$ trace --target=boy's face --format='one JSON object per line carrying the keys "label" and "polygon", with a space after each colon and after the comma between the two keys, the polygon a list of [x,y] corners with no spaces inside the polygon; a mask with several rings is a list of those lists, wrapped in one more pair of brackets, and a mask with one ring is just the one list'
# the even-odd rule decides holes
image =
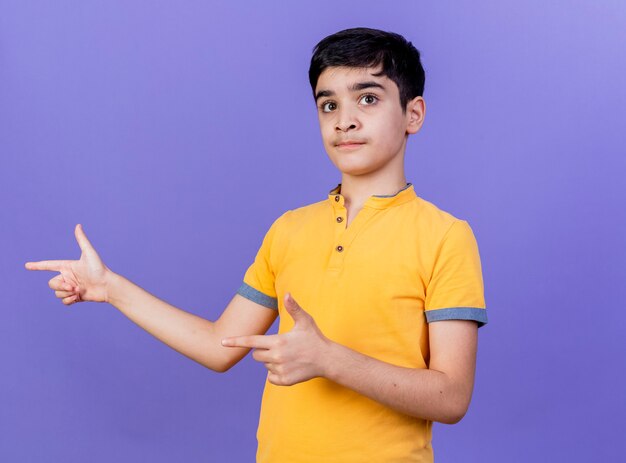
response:
{"label": "boy's face", "polygon": [[315,92],[318,115],[323,143],[332,162],[343,174],[354,175],[364,175],[391,168],[403,169],[403,156],[406,145],[407,134],[417,132],[422,125],[425,111],[425,104],[422,97],[417,97],[407,103],[407,111],[403,115],[397,84],[385,76],[374,76],[382,67],[376,68],[328,67],[320,74]]}

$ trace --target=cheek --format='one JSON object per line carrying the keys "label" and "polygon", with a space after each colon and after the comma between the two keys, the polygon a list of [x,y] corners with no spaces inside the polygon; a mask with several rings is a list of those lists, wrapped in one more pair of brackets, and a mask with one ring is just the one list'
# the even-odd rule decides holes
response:
{"label": "cheek", "polygon": [[323,121],[321,117],[318,116],[318,120],[320,132],[325,142],[329,132],[328,128],[328,124]]}
{"label": "cheek", "polygon": [[387,146],[393,146],[394,148],[398,145],[401,145],[404,139],[405,132],[402,128],[403,121],[392,117],[388,117],[390,118],[385,119],[379,128],[379,134],[381,134],[380,138],[382,143]]}
{"label": "cheek", "polygon": [[321,132],[322,138],[324,145],[328,147],[333,146],[333,145],[335,138],[335,134],[333,130],[326,127],[321,127]]}

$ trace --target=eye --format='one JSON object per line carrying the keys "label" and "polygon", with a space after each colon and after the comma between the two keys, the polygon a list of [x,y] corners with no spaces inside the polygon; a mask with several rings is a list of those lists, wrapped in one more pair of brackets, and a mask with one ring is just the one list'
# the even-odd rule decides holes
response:
{"label": "eye", "polygon": [[320,107],[323,112],[329,112],[335,109],[336,109],[336,104],[332,101],[326,101],[328,102],[324,102]]}
{"label": "eye", "polygon": [[366,94],[361,97],[360,101],[366,101],[366,105],[370,105],[375,104],[376,101],[378,101],[378,97],[372,94]]}

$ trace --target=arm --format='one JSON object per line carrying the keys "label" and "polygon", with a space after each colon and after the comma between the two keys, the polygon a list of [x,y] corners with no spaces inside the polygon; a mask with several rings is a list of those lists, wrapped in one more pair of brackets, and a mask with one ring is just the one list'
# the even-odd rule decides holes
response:
{"label": "arm", "polygon": [[250,334],[261,334],[266,332],[277,316],[277,311],[263,306],[236,294],[216,323],[179,309],[156,297],[122,276],[111,271],[102,261],[79,224],[75,228],[75,235],[82,252],[80,260],[64,260],[28,262],[24,266],[29,270],[57,271],[61,272],[48,282],[49,287],[55,291],[55,295],[66,305],[87,301],[96,302],[109,302],[140,327],[180,353],[208,368],[218,372],[225,372],[247,354],[247,349],[227,349],[219,343],[223,337],[239,331]]}
{"label": "arm", "polygon": [[429,323],[429,332],[431,361],[428,369],[416,369],[397,366],[367,356],[336,343],[331,343],[326,358],[325,376],[329,379],[403,413],[422,418],[447,424],[455,424],[463,418],[469,406],[474,384],[477,344],[477,325],[475,321],[457,320],[447,320]]}
{"label": "arm", "polygon": [[235,332],[244,332],[250,334],[261,334],[267,331],[277,316],[277,311],[262,306],[237,294],[233,298],[217,321],[213,322],[179,309],[156,297],[120,275],[111,272],[108,282],[107,298],[106,302],[110,303],[136,324],[173,349],[206,367],[217,372],[225,372],[245,356],[248,349],[236,350],[228,349],[221,345],[221,338]]}
{"label": "arm", "polygon": [[477,322],[467,320],[448,320],[429,323],[430,355],[429,369],[399,367],[373,358],[332,341],[323,335],[313,319],[287,292],[284,301],[286,310],[295,321],[291,332],[268,336],[259,335],[230,337],[223,340],[221,344],[234,348],[255,348],[253,359],[264,362],[269,371],[268,379],[271,383],[282,386],[289,386],[317,377],[324,377],[403,413],[421,418],[448,424],[453,424],[461,420],[468,408],[473,388],[477,345]]}

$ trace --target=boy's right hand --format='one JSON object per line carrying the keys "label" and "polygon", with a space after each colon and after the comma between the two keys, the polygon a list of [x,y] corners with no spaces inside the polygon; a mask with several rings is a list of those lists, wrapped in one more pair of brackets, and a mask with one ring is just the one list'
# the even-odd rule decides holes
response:
{"label": "boy's right hand", "polygon": [[62,300],[63,304],[68,305],[81,301],[108,302],[107,284],[113,272],[104,264],[84,233],[82,225],[78,224],[75,228],[76,239],[82,251],[80,260],[59,260],[32,262],[26,262],[25,267],[29,270],[40,270],[57,271],[61,273],[49,281],[49,287],[55,291],[55,295]]}

